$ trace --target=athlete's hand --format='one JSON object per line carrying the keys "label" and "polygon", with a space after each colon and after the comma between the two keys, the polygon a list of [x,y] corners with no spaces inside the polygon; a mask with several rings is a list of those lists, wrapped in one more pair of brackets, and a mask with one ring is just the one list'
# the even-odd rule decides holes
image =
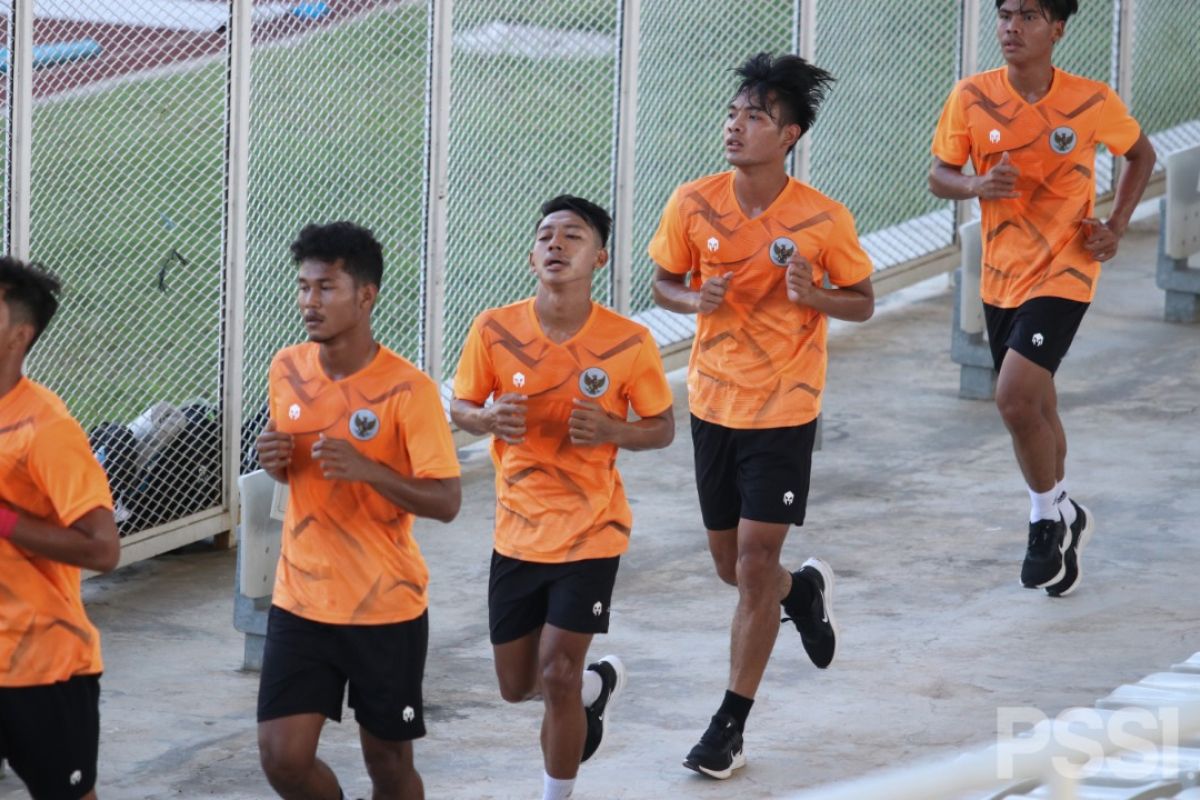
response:
{"label": "athlete's hand", "polygon": [[322,434],[312,448],[312,457],[322,471],[323,477],[329,480],[337,480],[367,482],[374,478],[376,463],[362,454],[349,442],[343,439],[330,438]]}
{"label": "athlete's hand", "polygon": [[1084,218],[1081,222],[1085,230],[1084,248],[1097,260],[1103,262],[1109,260],[1117,254],[1120,236],[1106,223],[1096,218]]}
{"label": "athlete's hand", "polygon": [[786,270],[785,282],[788,300],[794,304],[804,306],[811,306],[811,302],[817,292],[817,288],[813,281],[812,264],[796,251],[789,260]]}
{"label": "athlete's hand", "polygon": [[293,450],[293,438],[291,434],[278,431],[274,419],[270,419],[262,432],[256,440],[256,448],[260,465],[268,472],[280,472],[287,469],[291,462]]}
{"label": "athlete's hand", "polygon": [[615,441],[618,422],[608,415],[598,404],[576,398],[573,401],[574,407],[569,418],[569,433],[572,444],[583,446],[596,445]]}
{"label": "athlete's hand", "polygon": [[712,277],[705,281],[698,292],[699,297],[697,310],[697,314],[710,314],[717,310],[723,302],[729,284],[735,273],[727,271],[724,275]]}
{"label": "athlete's hand", "polygon": [[996,165],[984,175],[976,177],[975,188],[975,195],[983,200],[1010,199],[1019,197],[1019,193],[1015,191],[1016,182],[1020,172],[1011,161],[1006,150]]}
{"label": "athlete's hand", "polygon": [[496,437],[509,444],[521,444],[524,440],[526,428],[527,395],[515,393],[507,393],[497,398],[489,408],[489,429]]}

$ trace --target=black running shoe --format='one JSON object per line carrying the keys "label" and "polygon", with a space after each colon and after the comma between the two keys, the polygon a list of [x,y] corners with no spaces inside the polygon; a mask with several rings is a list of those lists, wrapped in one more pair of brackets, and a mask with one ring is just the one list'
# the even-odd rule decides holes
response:
{"label": "black running shoe", "polygon": [[808,582],[812,587],[813,600],[809,607],[783,606],[787,616],[781,621],[791,621],[799,632],[806,652],[817,668],[825,669],[833,662],[837,649],[838,628],[834,617],[832,605],[834,582],[834,572],[826,562],[816,558],[810,558],[793,574],[794,578]]}
{"label": "black running shoe", "polygon": [[1094,517],[1088,509],[1073,500],[1069,500],[1076,510],[1076,518],[1070,527],[1072,540],[1064,555],[1064,577],[1058,582],[1045,587],[1047,593],[1053,597],[1069,596],[1077,587],[1081,578],[1081,561],[1082,553],[1094,533],[1095,525]]}
{"label": "black running shoe", "polygon": [[743,738],[733,717],[727,714],[719,713],[713,716],[709,726],[697,745],[692,748],[682,765],[701,774],[721,780],[728,779],[735,770],[745,766],[746,761],[743,749]]}
{"label": "black running shoe", "polygon": [[1054,520],[1040,520],[1029,525],[1029,535],[1028,546],[1021,572],[1021,584],[1027,588],[1041,588],[1054,584],[1063,579],[1065,574],[1064,553],[1070,547],[1073,537],[1061,518]]}
{"label": "black running shoe", "polygon": [[586,668],[598,673],[603,681],[599,697],[589,706],[585,707],[587,730],[581,762],[585,762],[597,753],[605,738],[607,719],[606,713],[623,688],[627,680],[626,670],[620,658],[615,655],[608,655]]}

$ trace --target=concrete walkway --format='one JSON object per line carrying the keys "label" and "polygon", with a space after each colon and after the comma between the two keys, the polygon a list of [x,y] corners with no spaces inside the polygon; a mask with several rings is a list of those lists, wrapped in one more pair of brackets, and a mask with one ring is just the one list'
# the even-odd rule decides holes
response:
{"label": "concrete walkway", "polygon": [[[824,673],[810,666],[790,625],[782,633],[747,729],[748,767],[727,783],[704,780],[679,766],[720,700],[726,676],[728,625],[736,595],[713,575],[699,519],[682,391],[677,442],[665,452],[621,455],[622,469],[635,506],[635,532],[618,581],[611,634],[595,643],[593,653],[620,652],[631,670],[630,686],[615,708],[611,742],[579,775],[578,800],[769,797],[993,739],[998,707],[1033,705],[1052,715],[1200,651],[1200,327],[1165,324],[1153,276],[1154,233],[1130,233],[1059,375],[1060,403],[1071,446],[1068,473],[1074,495],[1094,510],[1099,528],[1086,557],[1084,584],[1073,597],[1055,600],[1017,586],[1028,501],[1003,427],[992,404],[957,399],[958,367],[948,360],[950,293],[936,287],[914,301],[885,308],[867,326],[840,326],[832,341],[824,449],[816,455],[808,525],[789,538],[787,564],[820,554],[838,570],[837,605],[843,636],[838,662]],[[254,716],[257,675],[240,672],[241,640],[231,627],[234,554],[200,549],[141,563],[85,585],[90,612],[105,636],[100,798],[264,798],[273,797],[258,768]],[[491,468],[485,455],[469,458],[463,511],[453,525],[420,524],[417,532],[432,570],[432,639],[426,687],[430,736],[418,744],[417,756],[430,798],[539,798],[542,772],[537,740],[540,705],[508,706],[499,699],[492,672],[485,609],[492,512]],[[353,722],[327,727],[321,751],[353,798],[370,795]],[[0,781],[0,798],[25,798],[12,776]]]}

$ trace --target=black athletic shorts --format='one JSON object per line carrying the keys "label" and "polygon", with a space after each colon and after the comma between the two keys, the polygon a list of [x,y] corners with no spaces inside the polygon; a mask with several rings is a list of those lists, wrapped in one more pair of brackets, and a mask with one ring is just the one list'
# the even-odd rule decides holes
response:
{"label": "black athletic shorts", "polygon": [[360,726],[377,738],[390,741],[404,741],[424,737],[422,683],[428,647],[428,612],[410,621],[377,625],[340,625],[311,621],[272,605],[270,610],[260,683],[257,718],[259,722],[305,713],[318,713],[337,722],[341,720],[344,693],[349,683],[349,703]]}
{"label": "black athletic shorts", "polygon": [[78,800],[93,790],[96,782],[99,733],[99,675],[75,676],[64,682],[32,687],[0,688],[0,759],[7,761],[35,800]]}
{"label": "black athletic shorts", "polygon": [[706,529],[714,531],[735,529],[740,519],[771,523],[803,525],[810,482],[811,461],[817,420],[798,426],[763,429],[735,429],[708,422],[692,415],[691,422],[697,487],[702,516]]}
{"label": "black athletic shorts", "polygon": [[491,643],[498,645],[519,639],[547,623],[571,632],[596,634],[608,632],[611,599],[620,560],[619,556],[560,563],[540,563],[514,559],[494,551],[491,564],[488,601]]}
{"label": "black athletic shorts", "polygon": [[995,370],[999,372],[1006,352],[1010,348],[1054,374],[1068,351],[1089,304],[1055,297],[1036,297],[1015,308],[1001,308],[984,303],[987,332]]}

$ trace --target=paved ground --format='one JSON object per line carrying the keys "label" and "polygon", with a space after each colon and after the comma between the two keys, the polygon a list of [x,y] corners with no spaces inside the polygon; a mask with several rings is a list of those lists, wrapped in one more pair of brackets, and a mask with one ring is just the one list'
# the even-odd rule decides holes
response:
{"label": "paved ground", "polygon": [[[620,652],[631,669],[631,684],[615,711],[612,742],[580,775],[579,800],[772,797],[911,759],[990,741],[1000,706],[1035,705],[1051,715],[1200,651],[1200,603],[1195,577],[1200,557],[1200,328],[1161,322],[1162,294],[1153,287],[1153,233],[1131,234],[1122,257],[1110,268],[1058,382],[1071,448],[1069,474],[1076,496],[1094,509],[1100,527],[1085,561],[1085,583],[1074,597],[1058,600],[1017,587],[1027,500],[1001,423],[991,404],[957,399],[957,368],[948,358],[950,294],[937,288],[912,302],[883,310],[866,326],[841,328],[834,337],[824,450],[816,455],[808,526],[792,535],[786,550],[790,565],[818,553],[838,569],[838,612],[844,635],[838,663],[824,673],[810,666],[792,629],[784,629],[748,726],[748,767],[728,783],[708,782],[680,768],[679,760],[702,731],[724,688],[728,621],[736,596],[712,575],[696,508],[686,425],[667,452],[622,455],[623,471],[635,505],[635,534],[618,582],[612,632],[593,652]],[[231,626],[234,554],[200,549],[141,563],[87,584],[85,593],[105,644],[101,783],[103,800],[210,797],[243,800],[272,796],[258,769],[253,719],[257,676],[239,671],[242,642]],[[491,519],[490,465],[479,455],[469,461],[464,510],[453,525],[420,524],[418,533],[432,570],[432,643],[427,681],[430,733],[416,751],[430,798],[535,798],[540,796],[539,705],[506,706],[495,689],[486,630],[485,595]],[[335,767],[352,797],[369,794],[353,723],[328,726],[321,754]],[[0,781],[0,799],[25,798],[11,777]]]}

